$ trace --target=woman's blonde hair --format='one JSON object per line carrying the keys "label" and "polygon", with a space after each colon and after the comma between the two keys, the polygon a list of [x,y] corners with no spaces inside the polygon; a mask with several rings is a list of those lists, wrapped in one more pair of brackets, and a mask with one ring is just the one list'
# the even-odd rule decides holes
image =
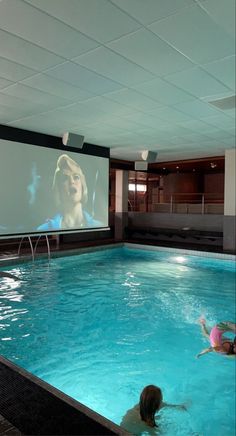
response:
{"label": "woman's blonde hair", "polygon": [[61,203],[60,193],[61,189],[60,182],[60,178],[63,173],[63,171],[68,170],[72,171],[76,169],[76,174],[77,172],[81,179],[82,189],[82,203],[86,203],[87,202],[88,194],[86,180],[81,168],[76,162],[67,155],[63,153],[58,159],[56,169],[54,174],[53,183],[52,187],[54,192],[57,205],[60,205]]}

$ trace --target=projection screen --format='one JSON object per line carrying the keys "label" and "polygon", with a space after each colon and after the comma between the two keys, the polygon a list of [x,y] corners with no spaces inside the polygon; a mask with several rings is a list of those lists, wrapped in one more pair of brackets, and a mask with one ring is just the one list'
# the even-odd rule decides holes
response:
{"label": "projection screen", "polygon": [[10,236],[36,234],[47,234],[71,231],[84,231],[108,228],[108,209],[109,159],[75,152],[61,150],[4,140],[0,140],[0,236]]}

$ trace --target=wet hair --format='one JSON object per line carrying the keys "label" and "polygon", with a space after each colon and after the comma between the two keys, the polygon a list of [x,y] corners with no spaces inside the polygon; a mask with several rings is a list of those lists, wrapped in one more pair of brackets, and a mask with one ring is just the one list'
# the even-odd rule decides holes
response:
{"label": "wet hair", "polygon": [[236,353],[234,352],[234,348],[236,345],[236,337],[235,335],[233,342],[230,343],[230,347],[228,353],[226,354],[231,355],[233,354],[234,356]]}
{"label": "wet hair", "polygon": [[76,162],[67,155],[63,153],[58,159],[56,169],[54,175],[53,183],[52,187],[54,192],[57,205],[61,205],[60,190],[60,181],[61,177],[63,174],[63,172],[67,170],[72,171],[76,170],[76,171],[80,177],[82,186],[82,202],[85,203],[87,202],[87,196],[88,196],[86,180],[81,168]]}
{"label": "wet hair", "polygon": [[139,404],[140,412],[141,419],[147,423],[150,427],[155,427],[156,425],[155,418],[155,414],[160,408],[162,403],[163,395],[162,397],[162,392],[160,388],[154,385],[147,385],[143,390],[140,396],[140,400]]}

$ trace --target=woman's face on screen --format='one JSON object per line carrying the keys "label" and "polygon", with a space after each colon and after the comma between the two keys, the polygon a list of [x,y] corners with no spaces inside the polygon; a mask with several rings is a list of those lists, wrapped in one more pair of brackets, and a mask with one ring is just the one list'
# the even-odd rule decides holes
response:
{"label": "woman's face on screen", "polygon": [[81,176],[79,171],[77,167],[75,166],[74,168],[70,169],[64,169],[61,175],[61,200],[67,204],[69,204],[68,203],[73,205],[82,201],[82,185]]}

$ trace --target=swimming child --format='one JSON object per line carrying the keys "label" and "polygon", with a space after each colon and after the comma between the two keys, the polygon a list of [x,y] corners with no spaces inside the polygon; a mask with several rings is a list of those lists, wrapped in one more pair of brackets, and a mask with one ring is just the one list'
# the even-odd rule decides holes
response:
{"label": "swimming child", "polygon": [[232,322],[227,321],[221,322],[216,325],[209,331],[206,325],[206,321],[202,318],[199,320],[203,335],[209,339],[211,346],[206,349],[202,350],[197,356],[197,358],[203,355],[214,351],[223,354],[227,356],[236,356],[236,337],[232,340],[222,335],[227,332],[231,332],[236,333],[236,324]]}
{"label": "swimming child", "polygon": [[166,407],[174,407],[182,410],[186,410],[186,405],[180,405],[168,404],[163,401],[163,397],[162,392],[160,388],[154,385],[147,385],[141,393],[139,404],[135,405],[133,408],[128,410],[122,420],[120,425],[128,431],[135,435],[139,435],[143,432],[148,432],[148,434],[156,434],[155,429],[157,426],[155,419],[155,415],[161,408]]}

